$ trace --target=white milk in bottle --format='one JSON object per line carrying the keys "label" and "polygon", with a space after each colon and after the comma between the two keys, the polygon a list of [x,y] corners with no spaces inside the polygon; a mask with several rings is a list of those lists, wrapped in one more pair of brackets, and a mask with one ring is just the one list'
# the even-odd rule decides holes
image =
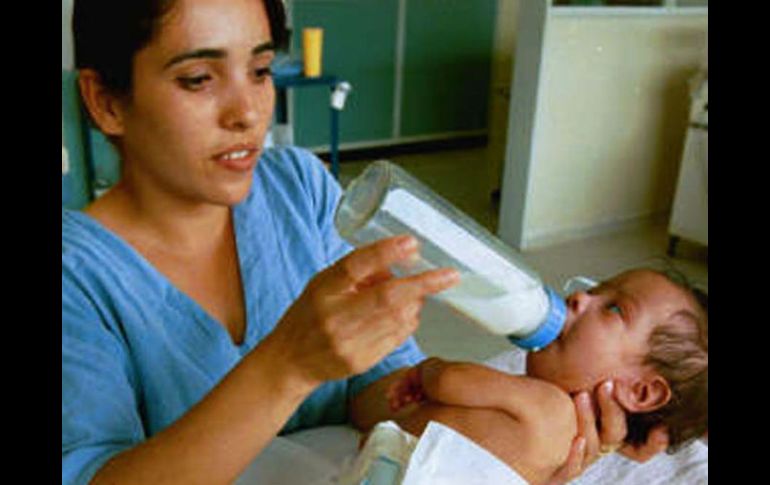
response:
{"label": "white milk in bottle", "polygon": [[566,314],[565,303],[551,288],[545,287],[537,274],[527,267],[516,252],[409,174],[386,160],[373,163],[352,182],[340,201],[335,216],[335,224],[341,236],[354,245],[362,246],[382,238],[409,233],[420,242],[420,257],[409,264],[392,268],[396,274],[410,274],[442,267],[453,267],[460,272],[460,284],[433,296],[438,300],[454,308],[491,333],[507,336],[512,343],[529,350],[539,350],[554,340],[561,332]]}

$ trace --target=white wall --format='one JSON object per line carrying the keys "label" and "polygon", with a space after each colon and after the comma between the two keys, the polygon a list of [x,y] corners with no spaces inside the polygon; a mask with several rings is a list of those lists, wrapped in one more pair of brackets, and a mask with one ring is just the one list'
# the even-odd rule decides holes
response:
{"label": "white wall", "polygon": [[507,139],[508,118],[513,68],[513,61],[516,44],[516,29],[518,21],[518,13],[521,0],[498,0],[492,63],[488,132],[489,140],[487,150],[489,163],[485,164],[489,170],[488,177],[490,190],[499,189],[501,185],[501,178]]}
{"label": "white wall", "polygon": [[73,58],[72,36],[71,33],[71,19],[73,0],[62,0],[62,68],[72,69],[74,65]]}
{"label": "white wall", "polygon": [[584,236],[633,221],[668,212],[671,207],[687,122],[689,78],[698,70],[706,43],[708,15],[568,16],[551,14],[546,31],[538,103],[522,247],[540,246]]}

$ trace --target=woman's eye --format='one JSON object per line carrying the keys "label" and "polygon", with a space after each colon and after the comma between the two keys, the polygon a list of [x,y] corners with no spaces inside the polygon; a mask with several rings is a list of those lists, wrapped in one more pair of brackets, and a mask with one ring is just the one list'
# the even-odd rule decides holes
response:
{"label": "woman's eye", "polygon": [[189,90],[197,90],[202,88],[206,82],[210,80],[211,76],[207,74],[192,76],[181,76],[176,79],[182,87]]}
{"label": "woman's eye", "polygon": [[622,315],[622,309],[616,304],[611,304],[607,307],[610,312],[616,313],[620,315]]}
{"label": "woman's eye", "polygon": [[272,75],[272,72],[271,67],[265,67],[261,68],[255,69],[254,74],[257,79],[257,80],[262,81],[266,79],[268,77]]}

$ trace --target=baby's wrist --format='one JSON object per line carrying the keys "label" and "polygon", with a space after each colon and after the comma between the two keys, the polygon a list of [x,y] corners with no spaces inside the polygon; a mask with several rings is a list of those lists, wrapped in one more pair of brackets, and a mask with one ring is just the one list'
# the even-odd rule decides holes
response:
{"label": "baby's wrist", "polygon": [[441,374],[447,365],[447,362],[439,358],[432,357],[419,364],[418,369],[419,374],[418,377],[420,383],[420,387],[423,394],[429,397],[431,393],[430,391],[434,388]]}

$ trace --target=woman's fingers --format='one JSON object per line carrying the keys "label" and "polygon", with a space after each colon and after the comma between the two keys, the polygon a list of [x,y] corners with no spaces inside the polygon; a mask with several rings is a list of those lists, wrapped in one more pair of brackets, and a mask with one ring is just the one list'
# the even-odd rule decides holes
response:
{"label": "woman's fingers", "polygon": [[547,483],[550,485],[562,485],[579,476],[584,469],[586,449],[586,439],[579,435],[573,440],[567,460],[555,473]]}
{"label": "woman's fingers", "polygon": [[456,284],[459,280],[458,271],[451,269],[439,269],[401,278],[391,278],[388,268],[396,262],[407,260],[417,254],[417,240],[410,235],[382,240],[354,251],[313,278],[297,301],[290,307],[273,333],[272,341],[289,353],[310,382],[316,383],[366,371],[404,342],[416,329],[419,323],[419,312],[427,295],[439,292]]}
{"label": "woman's fingers", "polygon": [[332,294],[343,293],[357,287],[360,283],[368,281],[389,270],[390,266],[398,262],[409,258],[418,250],[418,242],[413,236],[398,236],[381,240],[353,251],[326,270],[314,280],[314,284]]}
{"label": "woman's fingers", "polygon": [[455,269],[441,269],[403,278],[394,278],[359,292],[352,292],[340,298],[336,298],[326,311],[326,317],[321,320],[322,332],[329,341],[329,346],[338,361],[353,374],[365,371],[400,345],[416,330],[419,324],[419,314],[426,296],[454,285],[459,277]]}
{"label": "woman's fingers", "polygon": [[456,284],[459,279],[459,274],[455,269],[443,268],[401,278],[392,278],[353,294],[339,302],[339,315],[353,321],[371,320],[375,317],[380,317],[382,326],[391,324],[393,319],[399,319],[408,320],[416,316],[422,306],[425,296],[442,291]]}
{"label": "woman's fingers", "polygon": [[597,398],[600,414],[600,451],[604,452],[613,451],[621,447],[627,434],[626,416],[624,410],[614,398],[613,393],[614,389],[613,382],[610,380],[603,383],[599,388],[597,394]]}
{"label": "woman's fingers", "polygon": [[596,416],[590,394],[586,391],[582,391],[574,398],[577,414],[578,436],[582,436],[585,440],[584,466],[586,467],[593,462],[597,458],[601,444],[597,428]]}

